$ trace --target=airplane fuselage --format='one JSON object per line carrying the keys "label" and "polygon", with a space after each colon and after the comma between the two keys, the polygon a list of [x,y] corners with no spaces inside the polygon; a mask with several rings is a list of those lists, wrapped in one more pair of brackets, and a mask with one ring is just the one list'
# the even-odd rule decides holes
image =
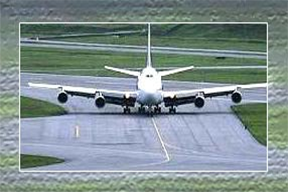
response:
{"label": "airplane fuselage", "polygon": [[138,93],[136,101],[141,105],[150,107],[153,106],[157,106],[162,103],[163,99],[162,92],[162,84],[161,77],[154,68],[150,67],[145,67],[142,71],[139,77],[138,78],[137,89],[138,87]]}

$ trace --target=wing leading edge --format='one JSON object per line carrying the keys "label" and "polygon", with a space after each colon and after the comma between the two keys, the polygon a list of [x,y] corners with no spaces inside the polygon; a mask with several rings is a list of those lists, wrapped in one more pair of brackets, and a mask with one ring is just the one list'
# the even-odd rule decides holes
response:
{"label": "wing leading edge", "polygon": [[236,91],[240,91],[243,89],[263,88],[267,88],[267,83],[260,83],[258,84],[237,85],[208,88],[198,89],[189,90],[173,91],[169,91],[163,92],[164,103],[166,107],[169,106],[176,106],[185,104],[194,103],[197,96],[200,96],[204,98],[222,96],[232,94]]}

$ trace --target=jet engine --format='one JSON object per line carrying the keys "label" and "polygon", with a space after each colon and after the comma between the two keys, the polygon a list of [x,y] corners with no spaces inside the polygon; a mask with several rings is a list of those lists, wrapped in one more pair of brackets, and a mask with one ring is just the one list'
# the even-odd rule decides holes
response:
{"label": "jet engine", "polygon": [[231,98],[234,103],[240,103],[242,99],[242,95],[241,92],[240,92],[236,90],[232,93]]}
{"label": "jet engine", "polygon": [[205,102],[205,100],[203,96],[196,96],[194,103],[197,108],[202,108],[204,106]]}
{"label": "jet engine", "polygon": [[95,103],[96,107],[101,108],[103,108],[105,105],[106,101],[103,95],[102,94],[98,94],[98,92],[95,97]]}
{"label": "jet engine", "polygon": [[63,91],[64,92],[61,92],[59,93],[57,98],[59,102],[63,104],[67,102],[68,98],[68,97],[67,93]]}

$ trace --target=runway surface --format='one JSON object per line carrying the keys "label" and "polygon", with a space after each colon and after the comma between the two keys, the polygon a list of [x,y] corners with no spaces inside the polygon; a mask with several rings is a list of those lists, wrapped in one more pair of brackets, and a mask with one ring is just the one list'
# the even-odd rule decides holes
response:
{"label": "runway surface", "polygon": [[[41,40],[25,39],[21,39],[21,46],[36,47],[58,48],[67,49],[80,49],[93,50],[106,51],[129,52],[137,52],[141,53],[146,52],[147,46],[127,45],[107,44],[91,43],[73,42],[49,40]],[[165,47],[151,46],[151,50],[155,53],[171,54],[190,55],[212,56],[215,57],[226,57],[245,58],[249,58],[266,59],[267,55],[266,52],[245,51],[231,50],[206,49],[179,48],[175,47]]]}
{"label": "runway surface", "polygon": [[[122,107],[107,104],[104,109],[99,110],[94,105],[93,99],[70,97],[68,101],[64,106],[69,112],[67,115],[50,117],[21,119],[21,143],[20,147],[21,153],[53,156],[65,159],[64,163],[24,170],[77,171],[119,171],[123,170],[132,171],[218,171],[243,171],[251,170],[266,171],[266,147],[258,144],[230,109],[232,103],[230,97],[207,99],[203,109],[196,109],[193,104],[179,107],[175,115],[169,114],[167,109],[161,114],[150,117],[138,114],[135,108],[130,115],[122,114]],[[137,79],[102,77],[88,77],[57,75],[21,73],[21,95],[46,100],[57,104],[57,91],[44,89],[33,89],[28,87],[27,82],[59,84],[121,90],[134,90]],[[221,84],[189,82],[164,81],[165,90],[174,90],[216,86]],[[243,92],[243,102],[266,102],[266,89],[257,89]]]}

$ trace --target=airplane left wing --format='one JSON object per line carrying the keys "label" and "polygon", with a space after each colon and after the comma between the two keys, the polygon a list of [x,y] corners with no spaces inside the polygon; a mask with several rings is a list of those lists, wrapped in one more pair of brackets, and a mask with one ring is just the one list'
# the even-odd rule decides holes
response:
{"label": "airplane left wing", "polygon": [[[238,103],[241,101],[242,97],[241,90],[243,89],[262,88],[268,87],[266,83],[260,83],[258,84],[237,85],[207,88],[199,89],[187,90],[175,91],[171,91],[163,92],[164,103],[166,107],[171,106],[177,106],[185,104],[194,103],[198,108],[203,107],[204,103],[204,98],[222,96],[228,95],[232,94],[232,101],[236,103]],[[199,104],[198,106],[196,105]]]}
{"label": "airplane left wing", "polygon": [[[67,95],[84,97],[88,98],[92,98],[96,99],[100,97],[105,98],[104,102],[106,103],[124,106],[134,106],[136,101],[137,93],[138,92],[124,91],[109,90],[103,89],[88,88],[82,87],[66,86],[60,85],[42,84],[28,83],[29,87],[39,88],[54,89],[58,89],[60,93],[59,92],[58,98],[59,102],[61,102],[59,97],[61,93],[65,94],[63,96]],[[63,103],[67,102],[68,96],[65,102],[65,98]]]}

